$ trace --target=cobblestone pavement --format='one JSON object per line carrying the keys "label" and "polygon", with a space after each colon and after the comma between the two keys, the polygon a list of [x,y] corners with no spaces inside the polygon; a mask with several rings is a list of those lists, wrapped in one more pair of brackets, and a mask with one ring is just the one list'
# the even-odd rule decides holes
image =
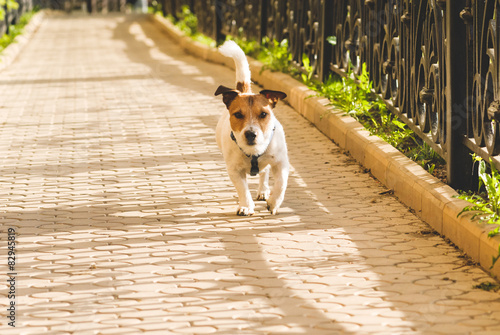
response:
{"label": "cobblestone pavement", "polygon": [[[0,181],[2,280],[0,284],[1,334],[315,334],[500,334],[500,294],[472,288],[490,279],[480,268],[470,265],[464,257],[405,208],[375,180],[287,105],[280,103],[275,112],[286,129],[292,167],[288,191],[281,214],[270,217],[263,202],[257,203],[256,214],[248,218],[235,216],[236,198],[214,139],[214,128],[224,105],[213,93],[219,84],[233,85],[235,73],[221,66],[205,63],[186,55],[143,17],[133,16],[49,17],[17,60],[0,75],[0,147],[2,159]],[[14,228],[18,235],[16,267],[16,329],[7,326],[6,241],[8,228]]]}

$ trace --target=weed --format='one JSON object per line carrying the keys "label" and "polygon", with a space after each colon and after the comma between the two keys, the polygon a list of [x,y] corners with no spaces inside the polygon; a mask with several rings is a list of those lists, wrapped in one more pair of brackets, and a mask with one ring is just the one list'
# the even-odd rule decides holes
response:
{"label": "weed", "polygon": [[181,12],[177,13],[178,21],[172,16],[168,15],[167,18],[186,35],[190,37],[194,40],[203,44],[213,47],[215,47],[216,43],[214,40],[206,36],[198,31],[198,20],[195,14],[191,12],[191,11],[188,5],[181,6]]}
{"label": "weed", "polygon": [[[473,154],[473,161],[479,163],[478,171],[479,181],[479,187],[484,187],[486,192],[485,196],[481,196],[480,193],[470,193],[461,192],[458,197],[473,204],[473,205],[465,207],[459,214],[460,215],[466,212],[473,211],[478,212],[471,218],[479,218],[480,220],[489,224],[495,224],[500,225],[500,174],[491,160],[489,166],[490,173],[487,172],[487,164],[483,159]],[[489,233],[490,237],[499,233],[500,226]]]}
{"label": "weed", "polygon": [[177,15],[179,19],[176,23],[177,27],[188,36],[195,36],[198,32],[198,21],[197,16],[193,14],[188,5],[181,6],[181,11]]}
{"label": "weed", "polygon": [[7,11],[19,9],[19,4],[14,0],[0,0],[0,20],[4,20],[5,16],[5,9],[7,9]]}
{"label": "weed", "polygon": [[473,286],[473,288],[478,289],[479,289],[486,291],[491,291],[496,292],[500,290],[500,285],[496,283],[488,282],[483,282],[483,283]]}
{"label": "weed", "polygon": [[284,39],[280,42],[265,37],[263,39],[260,52],[258,56],[258,60],[265,64],[263,69],[268,69],[272,71],[277,71],[287,73],[291,73],[291,64],[292,56],[288,50],[288,40]]}
{"label": "weed", "polygon": [[[464,192],[459,192],[458,198],[465,200],[472,204],[472,205],[464,207],[458,215],[459,216],[467,212],[476,212],[471,219],[477,219],[488,224],[493,224],[498,225],[488,233],[489,238],[500,233],[500,174],[490,157],[489,167],[483,159],[476,155],[472,155],[474,162],[479,163],[478,170],[479,184],[479,188],[484,187],[486,193],[476,192],[478,193]],[[497,256],[493,256],[491,268],[495,265],[496,261],[500,258],[500,248]],[[488,174],[488,168],[490,172]]]}
{"label": "weed", "polygon": [[302,55],[302,59],[303,67],[306,73],[301,73],[301,78],[304,84],[310,87],[313,86],[317,86],[318,84],[313,81],[313,77],[315,69],[311,64],[309,57],[305,53]]}

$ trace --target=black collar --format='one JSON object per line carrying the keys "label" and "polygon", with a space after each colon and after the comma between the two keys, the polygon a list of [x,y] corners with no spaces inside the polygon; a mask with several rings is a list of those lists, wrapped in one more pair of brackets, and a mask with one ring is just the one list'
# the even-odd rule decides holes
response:
{"label": "black collar", "polygon": [[[230,136],[231,138],[236,144],[239,148],[247,157],[251,158],[251,166],[250,175],[252,176],[256,176],[259,172],[260,170],[258,164],[258,158],[262,156],[267,150],[267,146],[266,149],[262,154],[258,155],[252,155],[246,154],[243,150],[238,144],[234,135],[232,131],[231,130]],[[273,128],[270,140],[269,139],[268,147],[274,135],[275,128]]]}

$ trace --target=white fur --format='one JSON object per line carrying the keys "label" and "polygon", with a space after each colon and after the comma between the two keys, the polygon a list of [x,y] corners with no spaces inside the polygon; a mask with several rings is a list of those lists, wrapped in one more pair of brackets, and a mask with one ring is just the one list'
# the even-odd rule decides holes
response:
{"label": "white fur", "polygon": [[251,83],[251,73],[249,67],[248,61],[243,51],[235,42],[231,40],[226,40],[223,45],[219,47],[219,52],[223,55],[234,59],[236,70],[236,83],[240,82],[245,83]]}
{"label": "white fur", "polygon": [[[259,185],[257,193],[257,200],[266,200],[268,208],[272,214],[277,214],[278,210],[283,202],[289,174],[289,165],[284,131],[282,126],[275,117],[270,107],[265,107],[270,111],[268,115],[271,119],[266,129],[261,129],[260,124],[251,118],[247,119],[244,129],[239,132],[231,130],[230,113],[225,109],[216,127],[216,137],[217,143],[223,154],[229,176],[237,190],[239,201],[237,215],[253,215],[255,206],[247,184],[247,174],[250,174],[251,166],[251,158],[246,155],[262,155],[258,158],[259,170]],[[242,50],[233,41],[226,41],[220,49],[221,53],[234,59],[236,66],[236,82],[250,82],[250,72],[246,58]],[[245,142],[244,131],[252,128],[257,134],[255,145],[249,145]],[[274,178],[274,184],[271,191],[268,183],[270,171]],[[238,143],[234,142],[231,138],[232,131]]]}
{"label": "white fur", "polygon": [[[257,193],[257,200],[267,200],[268,208],[272,214],[277,214],[278,210],[283,202],[288,180],[289,166],[284,130],[278,120],[274,119],[275,130],[267,148],[263,154],[258,160],[260,171],[259,187]],[[223,154],[229,176],[233,183],[237,191],[239,200],[239,205],[237,213],[240,215],[250,215],[254,213],[255,205],[249,190],[246,178],[247,174],[250,174],[251,164],[251,158],[247,157],[234,141],[230,137],[231,130],[229,118],[229,113],[225,109],[217,125],[216,132],[216,137],[217,143]],[[274,184],[271,191],[268,183],[270,169],[274,177]],[[271,134],[269,133],[263,140],[268,142]]]}

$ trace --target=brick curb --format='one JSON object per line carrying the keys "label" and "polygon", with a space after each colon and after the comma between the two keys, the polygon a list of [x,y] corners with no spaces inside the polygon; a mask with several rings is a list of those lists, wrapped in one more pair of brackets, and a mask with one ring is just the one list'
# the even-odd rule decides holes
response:
{"label": "brick curb", "polygon": [[[415,211],[416,215],[438,232],[448,238],[474,260],[480,263],[483,268],[488,269],[492,263],[492,256],[498,255],[500,236],[488,238],[488,232],[493,227],[470,220],[470,216],[457,217],[458,213],[469,203],[454,197],[457,192],[431,175],[420,166],[378,137],[370,135],[359,122],[339,111],[328,106],[328,99],[315,96],[316,92],[310,90],[304,85],[288,75],[263,69],[263,64],[249,57],[253,80],[264,87],[285,92],[288,96],[287,101],[297,111],[340,147],[350,153],[361,165],[370,170],[373,176],[394,192],[400,201]],[[188,53],[207,61],[234,68],[233,60],[220,55],[217,50],[195,41],[185,35],[168,20],[158,15],[150,15],[150,19],[173,40]],[[500,277],[500,265],[488,271],[494,275]]]}
{"label": "brick curb", "polygon": [[46,15],[47,15],[47,10],[42,10],[33,15],[33,16],[29,22],[24,28],[23,33],[17,36],[12,43],[5,48],[0,54],[0,71],[4,70],[7,67],[14,61],[25,46],[31,38],[33,34],[37,31]]}

